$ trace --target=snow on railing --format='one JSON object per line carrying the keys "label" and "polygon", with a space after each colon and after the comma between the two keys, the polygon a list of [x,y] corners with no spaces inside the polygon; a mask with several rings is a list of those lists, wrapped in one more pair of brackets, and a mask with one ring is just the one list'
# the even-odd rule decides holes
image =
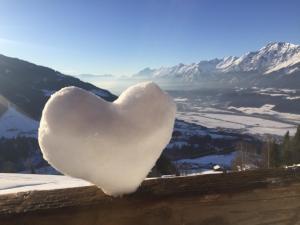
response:
{"label": "snow on railing", "polygon": [[[8,194],[0,194],[0,220],[1,224],[61,224],[68,225],[91,224],[127,224],[218,224],[222,225],[233,224],[294,224],[300,221],[297,216],[300,205],[300,167],[270,169],[251,171],[181,177],[155,178],[145,180],[135,193],[121,197],[115,198],[106,195],[97,187],[89,184],[76,187],[61,186],[57,189],[39,190],[27,190],[21,189],[20,193],[15,186],[15,192]],[[56,179],[49,179],[49,186],[52,182],[63,182]],[[2,173],[1,180],[6,179]]]}

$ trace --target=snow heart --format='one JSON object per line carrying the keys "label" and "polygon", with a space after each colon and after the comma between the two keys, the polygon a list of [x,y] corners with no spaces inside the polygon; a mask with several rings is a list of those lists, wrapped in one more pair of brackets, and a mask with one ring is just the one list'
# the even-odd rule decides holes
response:
{"label": "snow heart", "polygon": [[170,96],[164,92],[154,82],[145,82],[131,87],[122,93],[118,99],[111,103],[85,90],[75,87],[64,88],[52,95],[43,111],[39,129],[39,143],[45,160],[62,173],[87,180],[97,185],[107,194],[115,196],[134,192],[145,178],[170,140],[175,119],[176,107]]}

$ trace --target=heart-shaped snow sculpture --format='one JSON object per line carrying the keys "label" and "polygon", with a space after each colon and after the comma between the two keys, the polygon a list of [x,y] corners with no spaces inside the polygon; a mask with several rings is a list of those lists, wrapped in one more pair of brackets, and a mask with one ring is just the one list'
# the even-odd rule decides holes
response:
{"label": "heart-shaped snow sculpture", "polygon": [[170,140],[175,119],[176,107],[170,96],[164,92],[154,82],[145,82],[131,87],[122,93],[118,99],[111,103],[106,101],[92,93],[76,87],[68,87],[62,89],[51,96],[43,111],[39,129],[39,143],[43,153],[43,157],[55,168],[65,174],[87,180],[97,185],[107,194],[115,196],[134,192],[145,178]]}

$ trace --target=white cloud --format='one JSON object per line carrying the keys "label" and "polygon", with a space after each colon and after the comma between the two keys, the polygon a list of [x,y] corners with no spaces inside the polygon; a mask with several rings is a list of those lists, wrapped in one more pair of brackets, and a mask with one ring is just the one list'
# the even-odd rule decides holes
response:
{"label": "white cloud", "polygon": [[0,44],[11,44],[18,45],[23,43],[18,41],[5,38],[1,38],[0,36]]}

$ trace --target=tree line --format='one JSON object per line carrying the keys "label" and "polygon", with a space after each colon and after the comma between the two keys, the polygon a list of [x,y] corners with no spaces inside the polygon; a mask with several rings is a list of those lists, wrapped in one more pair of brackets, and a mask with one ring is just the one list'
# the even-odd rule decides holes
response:
{"label": "tree line", "polygon": [[242,142],[238,144],[238,154],[232,165],[232,170],[243,170],[265,168],[275,168],[297,164],[300,164],[300,124],[294,136],[290,135],[289,131],[287,131],[283,138],[283,140],[279,141],[275,139],[270,137],[265,141],[261,144],[260,149],[255,146]]}
{"label": "tree line", "polygon": [[300,162],[300,125],[299,125],[295,134],[293,137],[291,137],[289,131],[284,136],[282,144],[272,146],[272,156],[271,160],[274,167],[277,167],[283,165],[288,165],[299,164]]}
{"label": "tree line", "polygon": [[17,172],[31,168],[33,163],[29,160],[36,158],[33,156],[41,154],[38,146],[37,139],[32,137],[17,137],[9,139],[1,137],[0,140],[0,172]]}

